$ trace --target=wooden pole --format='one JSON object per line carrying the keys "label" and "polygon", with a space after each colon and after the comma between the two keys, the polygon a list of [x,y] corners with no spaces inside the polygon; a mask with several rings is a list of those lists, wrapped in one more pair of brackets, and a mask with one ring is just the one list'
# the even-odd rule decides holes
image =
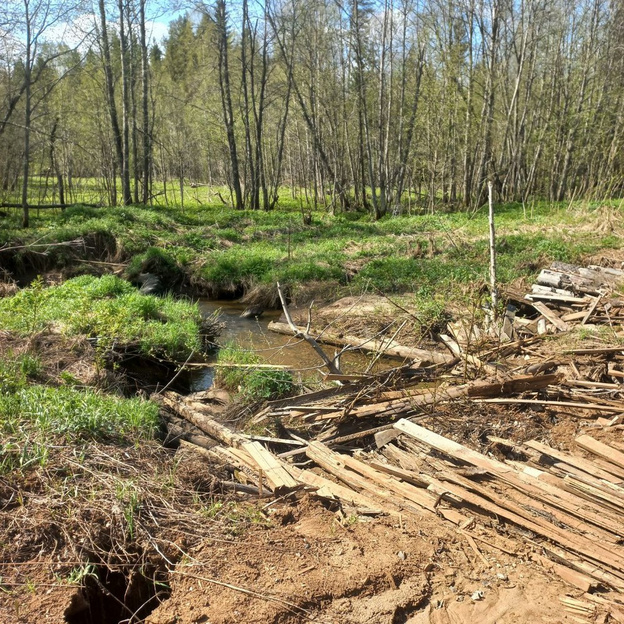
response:
{"label": "wooden pole", "polygon": [[491,293],[492,319],[496,320],[498,301],[498,295],[496,279],[496,261],[495,238],[494,210],[493,199],[493,185],[491,181],[488,181],[489,225],[490,260],[490,283]]}

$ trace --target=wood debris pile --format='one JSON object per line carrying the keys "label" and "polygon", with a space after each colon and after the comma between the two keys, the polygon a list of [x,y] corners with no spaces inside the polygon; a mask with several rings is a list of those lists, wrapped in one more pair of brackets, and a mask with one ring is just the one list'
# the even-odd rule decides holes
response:
{"label": "wood debris pile", "polygon": [[[209,459],[230,465],[244,492],[277,496],[304,489],[358,514],[433,515],[456,526],[478,552],[476,526],[510,534],[540,564],[583,592],[582,599],[568,598],[562,607],[579,619],[607,612],[614,621],[624,622],[624,444],[617,439],[624,427],[624,346],[612,344],[558,350],[546,345],[539,331],[542,321],[558,330],[575,322],[620,322],[624,316],[611,294],[624,272],[594,267],[583,270],[558,263],[543,273],[527,300],[540,315],[532,320],[536,336],[528,323],[510,322],[519,339],[492,347],[475,341],[456,327],[441,339],[451,354],[424,350],[413,363],[374,375],[348,376],[332,373],[327,377],[343,381],[342,386],[271,402],[247,421],[257,429],[276,422],[279,436],[236,433],[224,426],[200,395],[186,397],[166,392],[162,398],[164,407],[194,425],[210,444],[198,442]],[[444,422],[471,411],[499,409],[506,404],[506,419],[517,419],[521,411],[535,413],[546,410],[552,419],[571,418],[576,433],[561,448],[547,435],[515,438],[487,435],[487,448],[478,450],[458,442]]]}
{"label": "wood debris pile", "polygon": [[561,262],[553,262],[550,268],[541,271],[529,294],[524,297],[512,293],[508,293],[518,314],[511,314],[513,330],[510,338],[516,335],[524,336],[567,331],[572,325],[599,324],[613,325],[624,321],[624,299],[614,295],[614,290],[624,282],[624,270],[593,265],[582,267]]}

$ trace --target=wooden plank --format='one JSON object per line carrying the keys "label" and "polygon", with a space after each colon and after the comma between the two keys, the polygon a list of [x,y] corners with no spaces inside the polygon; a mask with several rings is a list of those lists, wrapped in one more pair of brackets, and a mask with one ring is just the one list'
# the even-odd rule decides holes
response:
{"label": "wooden plank", "polygon": [[[486,498],[478,494],[474,494],[457,482],[441,481],[427,475],[421,475],[431,481],[432,485],[443,489],[469,504],[535,533],[581,555],[590,560],[600,564],[606,564],[615,570],[622,570],[624,560],[594,540],[587,539],[583,536],[574,534],[551,524],[538,516],[532,517],[528,512],[504,498],[488,491]],[[448,473],[446,477],[454,481],[462,479],[457,475]],[[470,482],[470,488],[481,488],[474,483]]]}
{"label": "wooden plank", "polygon": [[583,319],[585,317],[586,313],[584,310],[583,311],[575,312],[570,313],[563,315],[560,317],[562,321],[567,322]]}
{"label": "wooden plank", "polygon": [[586,592],[596,588],[598,584],[595,579],[583,573],[577,571],[558,563],[554,562],[547,558],[537,554],[533,554],[532,558],[540,563],[544,568],[557,574],[561,579],[579,589]]}
{"label": "wooden plank", "polygon": [[561,331],[567,331],[570,327],[555,314],[544,304],[540,302],[532,302],[532,306],[545,318]]}
{"label": "wooden plank", "polygon": [[581,435],[575,439],[575,442],[582,448],[604,459],[620,468],[624,468],[624,453],[613,448],[595,439],[588,435]]}
{"label": "wooden plank", "polygon": [[552,544],[538,543],[532,540],[527,540],[529,543],[538,548],[553,560],[590,577],[596,579],[605,586],[613,587],[619,591],[624,591],[624,580],[592,563],[572,556],[571,553]]}
{"label": "wooden plank", "polygon": [[621,479],[600,468],[594,463],[588,460],[558,450],[537,441],[532,440],[524,443],[524,445],[541,453],[575,467],[590,475],[616,484],[622,482]]}
{"label": "wooden plank", "polygon": [[295,489],[300,485],[287,471],[280,460],[258,442],[253,441],[242,444],[241,448],[248,453],[257,465],[259,469],[263,471],[264,475],[273,489],[277,491],[281,489]]}
{"label": "wooden plank", "polygon": [[336,498],[355,506],[364,508],[382,514],[382,510],[376,502],[352,489],[320,476],[309,470],[303,470],[289,465],[287,469],[297,481],[317,489],[317,495],[329,498]]}
{"label": "wooden plank", "polygon": [[521,473],[512,466],[486,456],[406,420],[403,419],[394,424],[395,429],[404,432],[427,446],[464,462],[483,469],[520,491],[536,498],[566,513],[569,517],[564,521],[571,527],[579,524],[577,518],[590,523],[619,537],[624,536],[624,525],[605,511],[604,507],[594,504],[564,490],[562,480],[541,471],[525,467]]}
{"label": "wooden plank", "polygon": [[585,348],[568,349],[563,351],[564,354],[587,355],[599,355],[603,354],[606,355],[613,354],[624,353],[624,347],[607,347]]}
{"label": "wooden plank", "polygon": [[332,458],[334,462],[340,464],[385,489],[400,497],[434,513],[439,499],[427,491],[399,481],[391,476],[383,473],[360,461],[348,455],[333,452],[319,442],[312,442],[309,446],[308,456],[313,459],[314,457],[318,458],[322,455]]}
{"label": "wooden plank", "polygon": [[[540,302],[535,299],[564,303],[567,304],[584,304],[588,303],[588,299],[585,297],[581,298],[573,296],[568,296],[556,294],[539,294],[536,293],[532,294],[527,294],[524,298],[531,302],[531,305],[537,309],[537,305],[545,305]],[[545,315],[546,318],[549,318]]]}
{"label": "wooden plank", "polygon": [[586,314],[583,318],[581,322],[581,325],[585,325],[592,314],[593,314],[602,298],[602,296],[598,296],[592,304]]}
{"label": "wooden plank", "polygon": [[621,384],[614,383],[596,382],[587,381],[581,380],[577,380],[567,379],[564,381],[564,385],[573,387],[577,387],[594,389],[619,390],[623,389]]}
{"label": "wooden plank", "polygon": [[304,446],[307,444],[299,440],[276,438],[265,436],[256,435],[248,434],[241,434],[241,436],[249,440],[274,444],[278,444],[290,446]]}
{"label": "wooden plank", "polygon": [[307,456],[328,472],[350,487],[354,488],[358,491],[364,491],[367,495],[371,495],[398,510],[407,510],[419,515],[424,511],[423,507],[414,504],[380,486],[376,483],[348,469],[343,461],[344,456],[334,452],[318,442],[312,442],[306,449]]}
{"label": "wooden plank", "polygon": [[611,509],[617,513],[624,515],[624,498],[617,492],[609,492],[604,489],[567,475],[564,479],[564,484],[573,492],[588,499],[596,502]]}

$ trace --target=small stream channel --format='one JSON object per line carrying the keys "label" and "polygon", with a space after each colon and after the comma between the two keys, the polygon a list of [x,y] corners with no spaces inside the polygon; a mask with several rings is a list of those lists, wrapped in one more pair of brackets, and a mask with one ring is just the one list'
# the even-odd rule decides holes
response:
{"label": "small stream channel", "polygon": [[[262,358],[262,363],[286,366],[293,371],[296,380],[309,381],[321,379],[318,371],[324,369],[321,359],[305,341],[269,331],[268,326],[271,321],[278,320],[281,315],[280,311],[267,311],[258,319],[241,318],[241,314],[248,307],[240,302],[212,300],[200,300],[199,305],[203,316],[209,316],[216,311],[220,311],[220,320],[225,324],[225,329],[217,339],[220,346],[231,342],[239,348],[252,350]],[[216,357],[216,352],[204,367],[192,371],[189,385],[191,391],[200,391],[211,387],[214,377],[214,364]],[[371,355],[356,351],[352,351],[341,355],[341,366],[344,373],[349,374],[361,373],[365,371],[372,359]],[[373,370],[380,370],[397,365],[397,360],[389,358],[380,358]],[[327,354],[331,356],[338,348],[327,345],[323,347]]]}

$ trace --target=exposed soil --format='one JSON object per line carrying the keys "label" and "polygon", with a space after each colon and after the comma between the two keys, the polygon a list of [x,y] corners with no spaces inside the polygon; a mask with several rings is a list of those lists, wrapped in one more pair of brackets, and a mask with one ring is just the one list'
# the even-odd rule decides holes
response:
{"label": "exposed soil", "polygon": [[178,565],[172,579],[172,596],[145,620],[150,624],[171,624],[175,622],[207,622],[225,624],[240,622],[261,623],[319,622],[389,624],[404,622],[561,622],[557,598],[565,589],[521,557],[512,557],[486,547],[488,566],[479,560],[466,541],[434,519],[424,517],[420,520],[379,518],[342,518],[307,498],[297,504],[279,506],[269,515],[272,526],[253,528],[241,539],[227,543],[209,542],[198,547],[185,562]]}
{"label": "exposed soil", "polygon": [[[278,501],[226,498],[215,485],[219,479],[228,477],[223,467],[210,464],[200,454],[181,448],[175,454],[154,443],[138,449],[90,445],[84,449],[55,448],[45,470],[28,471],[19,481],[1,481],[0,540],[1,573],[0,621],[33,624],[43,621],[76,624],[106,624],[144,621],[149,624],[200,623],[289,623],[309,621],[355,624],[514,622],[564,622],[557,599],[570,590],[531,561],[529,551],[496,521],[469,532],[480,540],[476,551],[461,532],[432,515],[401,517],[371,517],[329,507],[303,493]],[[127,514],[130,501],[124,487],[133,489],[137,497],[132,535],[128,531]]]}

